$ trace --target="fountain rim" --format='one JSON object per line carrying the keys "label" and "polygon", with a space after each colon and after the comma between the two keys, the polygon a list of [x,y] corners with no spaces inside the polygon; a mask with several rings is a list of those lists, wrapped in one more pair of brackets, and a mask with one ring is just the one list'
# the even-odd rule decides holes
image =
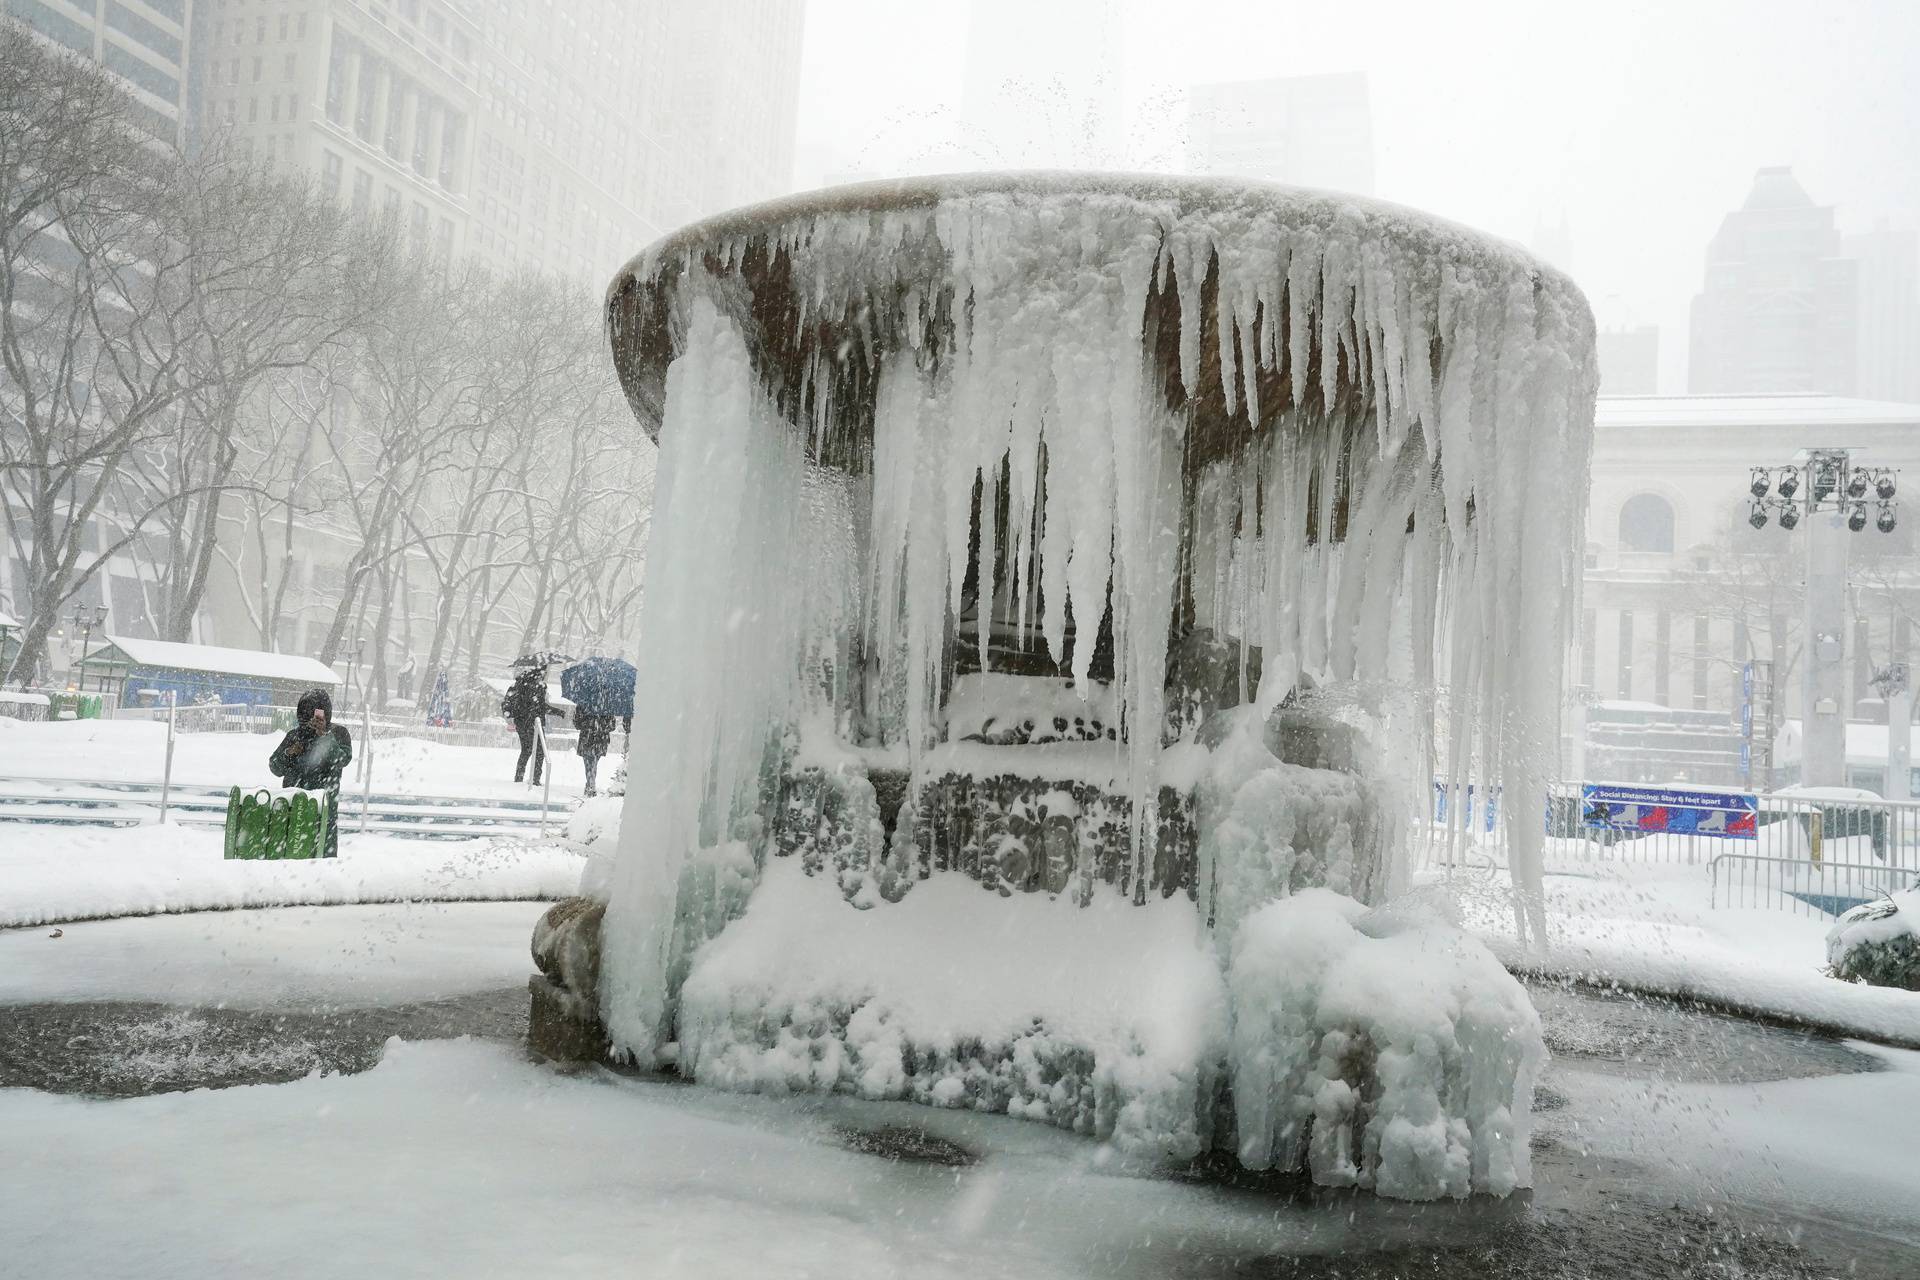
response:
{"label": "fountain rim", "polygon": [[998,195],[1014,197],[1101,196],[1170,203],[1181,213],[1239,206],[1251,212],[1279,213],[1315,206],[1331,218],[1355,217],[1390,239],[1427,239],[1450,243],[1473,254],[1506,260],[1505,265],[1578,291],[1571,276],[1512,240],[1418,208],[1369,196],[1243,177],[1136,172],[1039,169],[965,172],[886,179],[823,187],[730,209],[683,225],[646,246],[616,270],[606,290],[606,305],[611,308],[625,289],[648,286],[668,259],[799,219],[828,214],[884,213],[933,208],[946,200]]}

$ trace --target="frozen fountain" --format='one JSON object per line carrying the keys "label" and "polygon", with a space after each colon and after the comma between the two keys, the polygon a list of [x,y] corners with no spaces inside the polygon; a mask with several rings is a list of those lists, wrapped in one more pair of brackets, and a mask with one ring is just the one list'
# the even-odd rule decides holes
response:
{"label": "frozen fountain", "polygon": [[[1528,1096],[1540,1053],[1537,1020],[1519,987],[1470,939],[1393,898],[1436,783],[1499,785],[1510,814],[1542,810],[1577,561],[1595,387],[1592,318],[1572,282],[1509,244],[1394,205],[1262,184],[1128,176],[1018,174],[872,184],[801,196],[700,222],[650,247],[619,274],[607,298],[614,360],[637,417],[661,448],[627,795],[614,851],[596,854],[577,902],[537,938],[536,1030],[727,1088],[838,1091],[1008,1112],[1080,1130],[1154,1158],[1230,1151],[1242,1162],[1419,1198],[1526,1186]],[[1522,933],[1541,930],[1539,824],[1507,824]]]}

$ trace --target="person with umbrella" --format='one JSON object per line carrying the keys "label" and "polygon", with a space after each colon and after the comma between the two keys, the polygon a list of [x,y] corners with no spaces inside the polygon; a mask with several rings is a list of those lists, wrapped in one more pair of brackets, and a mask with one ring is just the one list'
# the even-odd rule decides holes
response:
{"label": "person with umbrella", "polygon": [[535,786],[541,782],[544,765],[544,747],[536,728],[543,716],[561,711],[547,701],[546,670],[551,664],[571,660],[550,650],[518,657],[511,666],[521,669],[504,697],[501,706],[502,713],[514,724],[520,747],[514,782],[524,781],[528,763],[532,758],[532,781]]}
{"label": "person with umbrella", "polygon": [[585,769],[585,795],[595,796],[597,768],[609,745],[614,721],[622,718],[630,725],[637,669],[621,659],[595,656],[569,667],[562,674],[562,693],[575,704],[574,723],[578,731],[577,749]]}

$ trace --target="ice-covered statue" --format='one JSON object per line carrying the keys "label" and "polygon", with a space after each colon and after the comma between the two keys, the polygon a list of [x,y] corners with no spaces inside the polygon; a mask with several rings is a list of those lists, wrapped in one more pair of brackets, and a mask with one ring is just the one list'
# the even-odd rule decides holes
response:
{"label": "ice-covered statue", "polygon": [[[1413,1197],[1507,1191],[1528,1181],[1528,1102],[1541,1051],[1537,1018],[1519,986],[1471,939],[1395,898],[1436,783],[1501,787],[1507,813],[1540,813],[1573,594],[1596,383],[1591,314],[1571,281],[1511,245],[1397,206],[1250,182],[1081,175],[980,176],[832,189],[718,217],[674,234],[637,257],[612,284],[607,315],[619,376],[660,457],[628,778],[617,843],[592,861],[583,896],[541,934],[547,1010],[590,1022],[613,1054],[738,1090],[829,1090],[1010,1113],[1082,1131],[1153,1158],[1229,1152],[1245,1164]],[[1539,823],[1506,827],[1522,932],[1541,930]]]}

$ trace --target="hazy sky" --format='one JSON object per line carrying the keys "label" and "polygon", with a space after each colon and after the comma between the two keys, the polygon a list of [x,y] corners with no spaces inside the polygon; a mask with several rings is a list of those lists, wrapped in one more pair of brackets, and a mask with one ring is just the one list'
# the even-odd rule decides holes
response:
{"label": "hazy sky", "polygon": [[[1836,205],[1842,230],[1868,230],[1877,219],[1920,226],[1920,0],[1321,0],[1178,0],[1163,4],[1110,0],[1122,15],[1121,96],[1126,167],[1166,167],[1177,152],[1185,86],[1208,81],[1353,70],[1369,75],[1379,195],[1530,243],[1541,223],[1568,223],[1572,267],[1605,325],[1644,321],[1662,326],[1662,389],[1683,390],[1687,303],[1700,286],[1705,247],[1724,213],[1740,205],[1758,166],[1787,163],[1817,203]],[[808,0],[799,130],[799,186],[857,170],[879,174],[953,167],[955,156],[990,165],[996,152],[962,114],[970,6],[897,0]],[[1027,21],[1004,33],[1035,60],[1075,65],[1075,42],[1052,34],[1058,23]],[[1012,103],[985,124],[1005,126],[1049,111],[1029,99]],[[1086,163],[1087,147],[1065,138],[1042,158],[1058,164]]]}

